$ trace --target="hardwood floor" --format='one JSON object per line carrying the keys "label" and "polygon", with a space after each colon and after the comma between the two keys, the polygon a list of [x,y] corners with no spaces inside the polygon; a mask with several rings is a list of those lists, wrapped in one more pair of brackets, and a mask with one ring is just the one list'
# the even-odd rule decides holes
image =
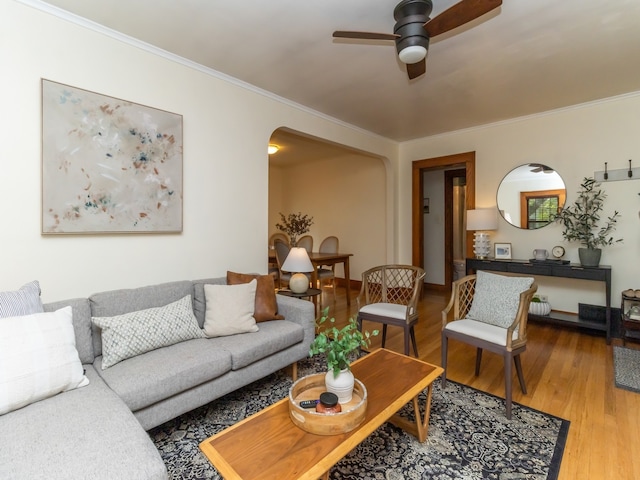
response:
{"label": "hardwood floor", "polygon": [[[528,348],[522,356],[522,361],[528,394],[523,396],[515,377],[513,381],[513,401],[571,421],[560,473],[560,480],[587,479],[640,479],[640,394],[614,387],[613,345],[621,345],[621,340],[614,339],[611,345],[607,345],[604,337],[578,331],[531,322],[528,327]],[[489,352],[484,353],[480,377],[474,376],[475,348],[450,340],[447,378],[504,397],[503,359]],[[441,364],[440,342],[441,312],[448,301],[448,296],[425,294],[421,302],[420,321],[415,329],[420,359],[437,365]],[[356,291],[352,288],[352,305],[347,308],[345,288],[338,288],[335,302],[328,288],[322,295],[322,306],[330,306],[330,316],[340,325],[357,312]],[[402,330],[398,327],[389,326],[386,347],[399,352],[403,351]],[[629,348],[640,348],[639,343],[626,343]],[[380,346],[380,338],[375,336],[373,346]],[[365,323],[365,330],[380,327]]]}

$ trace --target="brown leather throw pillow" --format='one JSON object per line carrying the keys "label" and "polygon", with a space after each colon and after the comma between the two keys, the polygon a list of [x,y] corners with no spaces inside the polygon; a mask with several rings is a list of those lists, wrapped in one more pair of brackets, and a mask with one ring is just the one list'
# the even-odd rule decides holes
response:
{"label": "brown leather throw pillow", "polygon": [[232,285],[248,283],[253,279],[257,279],[257,286],[256,291],[254,317],[257,322],[272,320],[281,320],[285,317],[277,313],[277,303],[275,293],[275,286],[273,277],[270,275],[263,275],[245,274],[227,271],[227,284]]}

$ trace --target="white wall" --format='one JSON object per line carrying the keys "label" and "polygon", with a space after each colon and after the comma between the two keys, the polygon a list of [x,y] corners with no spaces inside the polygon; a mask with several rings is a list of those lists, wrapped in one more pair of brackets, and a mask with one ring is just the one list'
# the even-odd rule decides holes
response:
{"label": "white wall", "polygon": [[[0,177],[0,211],[2,234],[0,290],[14,289],[35,278],[41,281],[44,301],[87,295],[104,289],[132,287],[166,281],[224,275],[227,269],[242,271],[266,271],[267,261],[265,253],[268,235],[268,157],[265,148],[274,129],[284,126],[397,161],[397,144],[347,126],[261,92],[232,83],[203,69],[139,47],[107,31],[99,32],[13,0],[0,0],[0,53],[4,99],[0,126],[2,173]],[[42,236],[40,232],[41,111],[40,78],[47,79],[184,115],[184,170],[183,233],[170,235],[110,235]],[[390,238],[393,224],[380,225]]]}
{"label": "white wall", "polygon": [[[597,103],[483,127],[426,138],[402,144],[398,176],[399,237],[398,241],[399,261],[411,260],[411,161],[476,150],[476,204],[478,208],[496,206],[496,190],[504,175],[516,166],[527,163],[542,163],[555,168],[565,181],[567,188],[567,203],[573,202],[582,179],[604,169],[604,162],[608,162],[609,170],[628,167],[628,159],[634,159],[634,166],[640,165],[640,144],[638,140],[638,127],[640,123],[640,93]],[[640,222],[638,217],[640,208],[640,180],[609,182],[603,186],[608,195],[604,213],[611,214],[617,209],[622,215],[616,234],[624,239],[624,244],[604,248],[601,264],[612,266],[613,291],[612,304],[618,305],[620,292],[628,288],[640,288],[640,280],[637,274],[640,250]],[[577,244],[563,242],[561,226],[555,224],[533,231],[518,229],[499,219],[499,231],[492,233],[492,242],[512,242],[514,258],[530,258],[533,248],[545,248],[549,250],[555,245],[564,245],[567,252],[566,259],[578,263]],[[604,305],[604,287],[596,282],[557,280],[539,277],[539,292],[547,294],[554,309],[575,312],[578,302]]]}
{"label": "white wall", "polygon": [[[346,152],[338,157],[285,167],[270,167],[270,177],[273,181],[270,194],[270,233],[276,232],[275,223],[280,222],[279,211],[285,214],[301,212],[313,216],[314,222],[309,233],[314,238],[314,251],[318,250],[321,240],[333,234],[338,237],[340,252],[353,254],[350,260],[350,278],[360,281],[362,272],[373,266],[387,263],[387,242],[386,227],[389,223],[387,216],[387,206],[391,196],[387,192],[387,171],[384,160]],[[338,277],[345,278],[340,264],[335,272]],[[282,190],[277,193],[273,192],[277,185]]]}

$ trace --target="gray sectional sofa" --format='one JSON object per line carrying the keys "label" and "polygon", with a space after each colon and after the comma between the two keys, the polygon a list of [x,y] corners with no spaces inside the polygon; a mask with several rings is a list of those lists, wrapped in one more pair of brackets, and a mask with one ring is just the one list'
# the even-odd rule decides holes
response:
{"label": "gray sectional sofa", "polygon": [[106,369],[101,369],[102,349],[100,332],[91,322],[92,317],[108,317],[165,305],[191,294],[194,314],[201,328],[205,320],[205,284],[226,284],[226,278],[180,281],[139,288],[98,293],[89,297],[44,304],[45,311],[54,311],[68,305],[72,307],[77,350],[90,385],[61,393],[0,416],[0,479],[167,479],[166,467],[146,431],[167,421],[280,369],[288,366],[307,356],[314,333],[314,309],[312,303],[277,295],[278,312],[286,319],[258,323],[258,332],[211,338],[196,338],[147,352],[122,361]]}

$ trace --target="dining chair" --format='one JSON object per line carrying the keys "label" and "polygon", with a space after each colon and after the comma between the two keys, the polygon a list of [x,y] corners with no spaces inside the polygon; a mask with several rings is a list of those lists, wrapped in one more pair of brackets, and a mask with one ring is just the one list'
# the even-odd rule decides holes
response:
{"label": "dining chair", "polygon": [[274,243],[277,238],[287,244],[291,243],[290,242],[288,236],[284,233],[279,232],[272,234],[269,238],[269,248],[274,247]]}
{"label": "dining chair", "polygon": [[305,248],[307,252],[307,253],[311,253],[313,250],[313,237],[310,235],[304,235],[298,239],[296,246],[298,247]]}
{"label": "dining chair", "polygon": [[293,273],[283,271],[282,266],[285,260],[289,253],[290,249],[289,244],[278,238],[274,242],[276,261],[278,269],[278,288],[283,288],[283,281],[288,283]]}
{"label": "dining chair", "polygon": [[387,325],[401,326],[404,331],[404,355],[410,355],[409,341],[411,340],[415,356],[418,357],[418,353],[414,327],[418,321],[418,302],[421,296],[425,272],[422,268],[409,265],[382,265],[370,269],[362,273],[362,285],[360,293],[357,299],[358,307],[357,323],[360,330],[362,329],[362,321],[366,320],[383,324],[382,335],[382,347],[385,348]]}
{"label": "dining chair", "polygon": [[[323,282],[325,280],[330,280],[334,298],[335,301],[336,288],[335,269],[335,264],[330,265],[321,265],[318,269],[318,277],[319,287],[322,288]],[[328,236],[321,241],[319,248],[319,253],[338,253],[339,249],[339,241],[337,236]]]}
{"label": "dining chair", "polygon": [[528,312],[530,301],[538,287],[532,277],[507,276],[479,270],[475,275],[470,275],[453,282],[451,299],[442,314],[441,354],[444,371],[442,375],[442,387],[446,387],[448,339],[454,339],[476,347],[475,376],[479,375],[483,349],[498,354],[504,358],[506,414],[507,419],[511,419],[512,403],[512,363],[514,363],[522,392],[527,394],[520,357],[526,349]]}

